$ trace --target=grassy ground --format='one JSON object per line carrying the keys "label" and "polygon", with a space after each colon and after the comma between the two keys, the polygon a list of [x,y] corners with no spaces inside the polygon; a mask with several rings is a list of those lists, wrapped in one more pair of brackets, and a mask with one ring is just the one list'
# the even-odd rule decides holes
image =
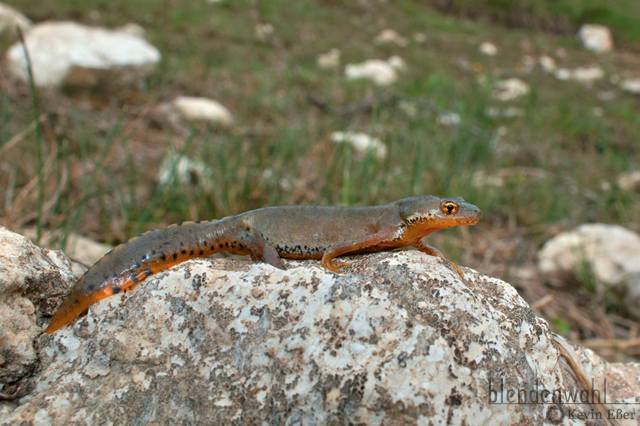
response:
{"label": "grassy ground", "polygon": [[[557,330],[578,340],[596,337],[612,339],[630,338],[635,324],[615,294],[599,295],[588,284],[588,275],[557,290],[531,274],[537,249],[551,236],[585,222],[617,223],[640,231],[640,194],[621,191],[615,182],[620,173],[637,169],[640,163],[638,98],[621,92],[609,77],[639,77],[636,26],[614,25],[614,32],[624,45],[614,53],[598,56],[582,49],[576,38],[526,29],[512,29],[443,15],[421,2],[407,1],[224,1],[213,5],[204,1],[147,0],[134,2],[119,0],[9,0],[32,20],[67,20],[114,27],[133,21],[146,27],[148,39],[163,52],[163,61],[144,91],[39,93],[43,113],[42,167],[38,167],[38,147],[30,88],[2,72],[0,107],[0,172],[2,224],[14,229],[39,224],[45,229],[60,229],[115,244],[138,232],[180,221],[227,216],[263,206],[287,204],[371,205],[417,194],[459,195],[482,208],[485,219],[473,229],[453,229],[430,237],[433,244],[464,265],[510,280],[531,303],[555,291],[557,300],[538,310]],[[211,126],[186,127],[171,125],[153,107],[178,95],[207,96],[220,101],[234,113],[238,125],[228,130]],[[396,85],[383,90],[363,81],[347,81],[341,72],[318,69],[315,55],[340,47],[343,64],[398,55],[408,64]],[[591,87],[575,82],[558,81],[538,67],[527,73],[523,56],[553,55],[561,67],[600,65],[608,75]],[[191,186],[158,183],[159,164],[172,152],[183,153],[210,166],[212,186],[196,175]],[[331,143],[329,133],[341,130],[363,131],[383,140],[390,150],[386,160],[355,153],[348,147]],[[332,115],[312,105],[310,95],[338,108],[367,98],[382,99],[390,93],[424,102],[409,113],[396,103],[379,103],[372,108],[344,116]],[[505,104],[492,98],[493,82],[515,76],[531,85],[531,94]],[[534,176],[516,173],[499,187],[479,183],[477,172],[488,174],[519,167],[530,167]],[[410,41],[407,47],[374,45],[372,40],[384,28],[393,28]],[[631,1],[607,6],[608,16],[632,18],[638,7]],[[431,104],[460,115],[463,126],[443,126]],[[524,117],[488,117],[487,107],[521,107]],[[563,11],[572,23],[598,2],[574,1],[572,12]],[[254,27],[259,22],[271,23],[276,30],[266,41],[256,41]],[[483,41],[493,41],[501,49],[497,57],[482,56],[477,47]],[[601,329],[583,320],[593,310],[609,325]],[[639,356],[632,350],[605,355],[617,359]],[[421,44],[411,39],[418,31],[427,37]],[[533,8],[543,19],[549,11]]]}

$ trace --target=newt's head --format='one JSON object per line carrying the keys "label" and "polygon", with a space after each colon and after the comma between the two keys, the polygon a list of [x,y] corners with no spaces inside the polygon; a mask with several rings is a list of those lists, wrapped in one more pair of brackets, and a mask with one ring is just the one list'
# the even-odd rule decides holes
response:
{"label": "newt's head", "polygon": [[400,210],[400,214],[405,223],[410,227],[418,225],[422,228],[427,228],[435,230],[457,226],[472,225],[476,224],[482,217],[482,213],[478,207],[466,202],[460,197],[446,198],[435,196],[426,195],[402,199],[397,202]]}

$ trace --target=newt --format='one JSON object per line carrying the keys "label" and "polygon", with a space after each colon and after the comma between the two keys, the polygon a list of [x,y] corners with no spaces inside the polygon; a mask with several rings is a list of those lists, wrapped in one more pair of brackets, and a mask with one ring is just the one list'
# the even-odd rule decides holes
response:
{"label": "newt", "polygon": [[95,302],[118,293],[139,283],[147,277],[193,258],[206,257],[222,251],[239,255],[250,255],[255,260],[261,260],[279,269],[285,269],[280,259],[319,259],[323,267],[336,273],[347,263],[334,263],[333,259],[340,256],[380,252],[411,246],[426,254],[444,259],[463,277],[462,272],[438,250],[421,242],[422,238],[437,230],[458,226],[477,224],[482,215],[480,209],[459,197],[447,198],[425,195],[402,199],[389,204],[365,207],[309,206],[266,207],[217,220],[177,223],[163,230],[152,230],[129,239],[106,254],[81,277],[58,309],[46,330],[49,335],[68,323]]}

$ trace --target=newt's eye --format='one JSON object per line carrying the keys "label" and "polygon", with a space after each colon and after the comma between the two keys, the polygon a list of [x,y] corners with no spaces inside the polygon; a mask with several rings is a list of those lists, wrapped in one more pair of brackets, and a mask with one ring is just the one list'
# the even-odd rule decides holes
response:
{"label": "newt's eye", "polygon": [[450,201],[444,201],[441,207],[443,212],[447,214],[452,214],[457,212],[458,207],[457,203]]}

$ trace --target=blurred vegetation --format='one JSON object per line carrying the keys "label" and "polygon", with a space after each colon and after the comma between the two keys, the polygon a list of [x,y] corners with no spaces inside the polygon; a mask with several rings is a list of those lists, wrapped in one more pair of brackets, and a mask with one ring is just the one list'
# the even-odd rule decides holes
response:
{"label": "blurred vegetation", "polygon": [[[382,2],[374,0],[223,1],[211,4],[205,0],[8,0],[33,21],[64,20],[116,28],[132,21],[145,27],[148,40],[162,51],[163,61],[142,90],[118,92],[64,90],[60,92],[38,91],[43,137],[37,138],[31,90],[2,71],[0,106],[0,173],[2,225],[16,230],[40,222],[45,229],[75,232],[114,245],[141,231],[181,221],[223,217],[259,207],[291,204],[374,205],[417,194],[459,195],[483,209],[483,221],[472,228],[442,231],[429,238],[454,260],[496,276],[509,277],[520,267],[532,267],[538,247],[554,234],[584,222],[618,223],[638,231],[640,222],[640,193],[621,190],[616,181],[621,173],[640,169],[640,131],[639,98],[621,91],[615,82],[624,76],[637,77],[640,3],[634,1],[566,0],[549,1],[451,0]],[[233,112],[237,123],[231,130],[209,125],[174,125],[155,108],[179,95],[215,98]],[[341,71],[345,64],[400,55],[408,66],[391,88],[377,88],[367,81],[348,81]],[[560,81],[537,66],[527,69],[525,61],[550,54],[562,68],[601,65],[607,77],[588,85],[573,81]],[[612,54],[596,55],[583,49],[574,35],[581,22],[611,25],[617,48]],[[387,145],[389,154],[383,161],[329,140],[333,131],[359,131],[377,137]],[[505,104],[492,97],[494,83],[512,76],[522,79],[531,86],[530,94]],[[195,175],[187,186],[175,179],[178,154],[190,157],[210,167],[210,176]],[[373,100],[372,108],[342,115],[329,113],[310,102],[310,96],[336,108]],[[341,49],[341,70],[322,70],[315,57],[333,48]],[[407,46],[373,44],[373,39],[385,28],[393,28],[409,41]],[[588,336],[578,320],[562,317],[555,322],[563,331],[578,330]],[[477,47],[484,41],[493,41],[500,50],[496,57],[482,56]],[[258,23],[271,23],[275,33],[262,41],[256,38],[255,28]],[[443,124],[438,108],[460,116],[461,126]],[[172,180],[158,180],[159,166],[169,158]],[[503,111],[512,106],[523,113],[514,117],[487,114],[491,108]],[[600,309],[586,290],[586,309]],[[41,141],[43,166],[38,168],[37,149]],[[412,102],[384,102],[392,95]],[[483,177],[504,176],[498,185]]]}
{"label": "blurred vegetation", "polygon": [[562,34],[574,34],[582,24],[599,24],[608,26],[612,31],[616,41],[631,44],[640,42],[640,3],[634,0],[521,0],[517,1],[505,0],[432,0],[432,5],[437,9],[442,12],[472,19],[485,19],[491,22],[515,28],[526,28],[554,32]]}

